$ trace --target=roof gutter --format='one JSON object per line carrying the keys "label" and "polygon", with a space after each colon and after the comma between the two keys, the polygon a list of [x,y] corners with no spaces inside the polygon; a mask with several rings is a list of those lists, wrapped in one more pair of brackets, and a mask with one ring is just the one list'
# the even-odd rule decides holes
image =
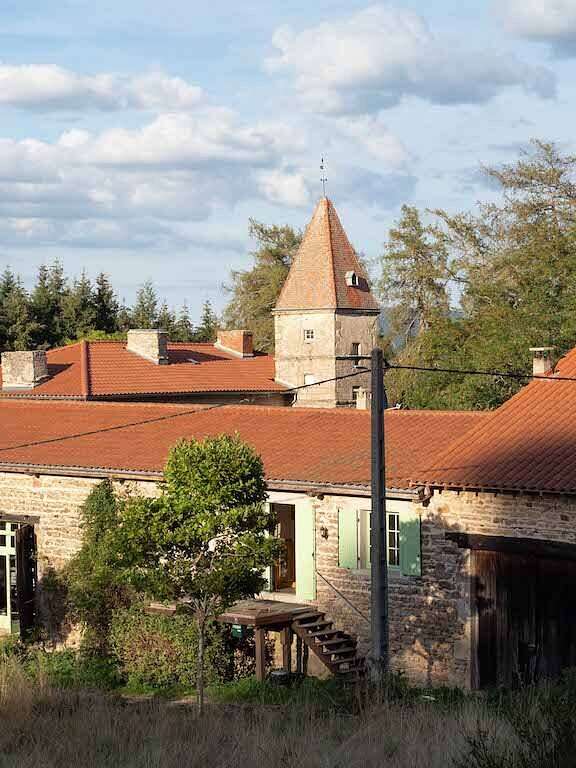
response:
{"label": "roof gutter", "polygon": [[[103,479],[136,480],[154,482],[163,482],[164,475],[162,471],[154,470],[142,470],[53,465],[45,465],[25,463],[0,463],[0,472],[20,473],[38,476],[42,474],[57,476],[79,477]],[[313,497],[328,495],[348,496],[370,498],[370,485],[362,484],[342,484],[310,482],[295,480],[271,479],[267,481],[268,489],[274,491],[293,491]],[[417,488],[405,489],[387,488],[387,495],[399,498],[412,499],[419,494]]]}

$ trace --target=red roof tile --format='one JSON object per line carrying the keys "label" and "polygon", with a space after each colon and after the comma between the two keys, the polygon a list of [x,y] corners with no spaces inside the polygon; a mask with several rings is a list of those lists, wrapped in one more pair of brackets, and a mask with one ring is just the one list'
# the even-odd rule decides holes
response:
{"label": "red roof tile", "polygon": [[[237,434],[253,446],[263,459],[268,479],[315,483],[365,485],[370,484],[370,414],[364,411],[333,409],[276,408],[256,406],[231,406],[201,409],[174,405],[28,401],[3,399],[0,403],[0,469],[12,466],[77,467],[66,473],[73,474],[81,468],[160,473],[164,466],[170,447],[181,438],[201,438],[222,433]],[[387,480],[389,487],[406,488],[421,466],[459,435],[484,418],[484,414],[423,411],[392,411],[386,412]]]}
{"label": "red roof tile", "polygon": [[181,395],[212,392],[281,392],[286,388],[274,381],[274,360],[271,356],[257,353],[254,357],[240,358],[216,348],[211,344],[168,343],[170,365],[158,365],[126,350],[126,342],[112,341],[79,342],[79,343],[48,351],[47,356],[50,377],[27,393],[0,393],[1,397],[45,397],[104,398],[146,395]]}
{"label": "red roof tile", "polygon": [[544,379],[534,380],[470,431],[436,459],[432,458],[424,472],[417,478],[431,485],[462,488],[568,493],[576,493],[576,381],[558,381],[555,377],[576,377],[576,347],[558,365],[555,373]]}
{"label": "red roof tile", "polygon": [[[277,302],[275,310],[314,309],[354,309],[378,312],[380,307],[371,292],[367,276],[348,239],[331,201],[324,197],[318,204],[294,260]],[[345,276],[350,270],[359,276],[359,283],[357,287],[347,286]]]}

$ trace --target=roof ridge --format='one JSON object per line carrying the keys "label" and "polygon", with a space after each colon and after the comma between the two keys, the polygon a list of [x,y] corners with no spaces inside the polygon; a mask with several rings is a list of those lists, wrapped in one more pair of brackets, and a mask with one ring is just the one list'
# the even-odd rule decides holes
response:
{"label": "roof ridge", "polygon": [[80,345],[80,357],[81,379],[81,387],[82,395],[87,399],[90,395],[91,386],[90,381],[90,377],[89,346],[86,340],[81,340]]}
{"label": "roof ridge", "polygon": [[335,265],[334,252],[332,238],[332,228],[330,216],[331,201],[325,196],[326,206],[326,212],[328,232],[328,239],[330,254],[330,258],[332,270],[332,283],[333,297],[335,305],[338,306],[338,300],[337,281]]}

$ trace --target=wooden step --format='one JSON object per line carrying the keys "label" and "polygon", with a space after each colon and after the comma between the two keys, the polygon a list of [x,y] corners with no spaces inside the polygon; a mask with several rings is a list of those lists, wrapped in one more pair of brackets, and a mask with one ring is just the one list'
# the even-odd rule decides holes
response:
{"label": "wooden step", "polygon": [[[347,660],[356,655],[356,648],[354,647],[347,648],[335,650],[330,651],[329,654],[334,661]],[[336,658],[334,657],[344,657],[344,659]]]}
{"label": "wooden step", "polygon": [[308,631],[314,628],[319,627],[317,628],[332,626],[332,622],[327,620],[319,620],[321,621],[316,621],[308,623],[298,625],[298,628],[304,629],[304,630]]}
{"label": "wooden step", "polygon": [[342,637],[324,641],[321,641],[320,644],[324,646],[334,646],[341,645],[345,643],[348,643],[356,647],[356,640],[355,640],[348,636],[342,636]]}
{"label": "wooden step", "polygon": [[296,615],[293,622],[299,624],[303,621],[319,619],[323,619],[325,615],[324,613],[317,611],[312,612],[307,612]]}
{"label": "wooden step", "polygon": [[[333,639],[336,635],[341,636],[342,632],[339,630],[332,629],[328,630],[322,630],[314,632],[308,632],[306,637],[311,638],[332,637]],[[332,626],[331,622],[328,626]]]}

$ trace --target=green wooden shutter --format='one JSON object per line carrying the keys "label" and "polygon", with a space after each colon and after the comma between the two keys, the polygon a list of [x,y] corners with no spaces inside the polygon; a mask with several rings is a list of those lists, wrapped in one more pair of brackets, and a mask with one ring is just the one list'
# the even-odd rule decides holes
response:
{"label": "green wooden shutter", "polygon": [[315,550],[315,512],[311,505],[300,504],[296,506],[295,521],[295,559],[296,581],[296,595],[303,600],[314,600],[316,595]]}
{"label": "green wooden shutter", "polygon": [[358,565],[358,531],[357,514],[356,510],[344,510],[340,509],[338,513],[339,519],[339,566],[343,568],[357,569]]}
{"label": "green wooden shutter", "polygon": [[400,568],[403,575],[412,576],[421,576],[421,542],[420,517],[416,509],[411,505],[400,512],[399,518],[400,522]]}

